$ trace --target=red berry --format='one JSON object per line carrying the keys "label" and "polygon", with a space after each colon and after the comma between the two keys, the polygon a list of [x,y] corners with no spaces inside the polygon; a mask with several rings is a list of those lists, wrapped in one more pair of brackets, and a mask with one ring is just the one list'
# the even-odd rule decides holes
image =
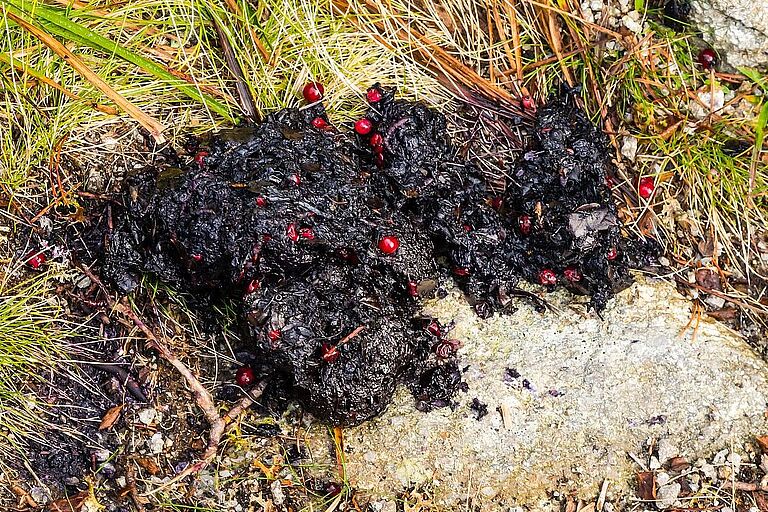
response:
{"label": "red berry", "polygon": [[29,253],[25,258],[25,262],[34,269],[37,269],[48,260],[44,253],[40,252],[33,251]]}
{"label": "red berry", "polygon": [[521,104],[524,110],[535,110],[535,103],[533,99],[530,95],[526,95],[522,97]]}
{"label": "red berry", "polygon": [[299,235],[297,229],[297,227],[295,223],[290,223],[286,229],[286,236],[291,240],[296,243],[299,239]]}
{"label": "red berry", "polygon": [[653,194],[655,186],[654,177],[644,177],[639,180],[638,189],[639,195],[644,199],[649,199]]}
{"label": "red berry", "polygon": [[567,280],[572,283],[581,281],[582,275],[580,271],[574,267],[570,266],[565,268],[563,272],[564,275]]}
{"label": "red berry", "polygon": [[557,284],[557,278],[555,273],[550,269],[543,269],[539,271],[538,277],[539,281],[542,285],[549,286]]}
{"label": "red berry", "polygon": [[463,277],[469,275],[469,270],[463,267],[454,267],[452,270],[453,274],[457,276]]}
{"label": "red berry", "polygon": [[267,202],[266,198],[260,196],[256,198],[256,205],[259,207],[265,207],[267,203]]}
{"label": "red berry", "polygon": [[326,120],[321,117],[315,117],[311,122],[312,126],[318,129],[322,130],[326,128],[327,128],[328,124]]}
{"label": "red berry", "polygon": [[408,293],[413,297],[417,297],[418,295],[418,290],[417,283],[413,281],[409,281],[407,285]]}
{"label": "red berry", "polygon": [[267,233],[262,235],[262,241],[266,243],[272,240],[272,236],[269,234]]}
{"label": "red berry", "polygon": [[194,159],[195,163],[202,167],[204,164],[204,159],[210,154],[206,151],[200,151],[195,154]]}
{"label": "red berry", "polygon": [[296,186],[299,186],[301,183],[301,177],[297,174],[292,174],[289,176],[289,180]]}
{"label": "red berry", "polygon": [[700,51],[697,59],[699,63],[705,70],[709,70],[713,68],[717,63],[717,54],[713,49],[709,48],[705,48]]}
{"label": "red berry", "polygon": [[202,261],[203,259],[203,258],[202,254],[191,254],[190,257],[193,261],[198,263]]}
{"label": "red berry", "polygon": [[370,133],[373,128],[373,124],[371,120],[367,118],[361,118],[355,122],[354,129],[358,134],[362,135],[366,135]]}
{"label": "red berry", "polygon": [[526,235],[530,235],[532,228],[532,223],[530,215],[520,215],[518,218],[518,227],[521,234]]}
{"label": "red berry", "polygon": [[382,146],[384,142],[383,136],[379,133],[374,133],[370,138],[370,142],[371,146],[375,147]]}
{"label": "red berry", "polygon": [[[373,151],[377,156],[377,162],[379,166],[383,165],[383,157],[384,147],[383,145],[373,146]],[[379,160],[380,158],[381,162],[379,164]]]}
{"label": "red berry", "polygon": [[253,369],[249,367],[242,367],[237,370],[236,375],[236,382],[239,386],[244,387],[251,385],[255,380],[255,374]]}
{"label": "red berry", "polygon": [[381,90],[375,87],[372,87],[367,90],[366,98],[369,103],[375,103],[381,100],[383,96]]}
{"label": "red berry", "polygon": [[322,348],[322,358],[325,362],[332,363],[336,362],[340,356],[340,352],[337,346],[327,343],[323,343]]}
{"label": "red berry", "polygon": [[605,185],[610,189],[612,189],[615,185],[615,181],[613,177],[609,175],[606,175],[605,178]]}
{"label": "red berry", "polygon": [[308,240],[312,240],[315,239],[315,235],[314,231],[310,228],[301,228],[299,231],[300,236]]}
{"label": "red berry", "polygon": [[429,333],[437,337],[441,337],[441,332],[439,324],[435,321],[432,321],[427,324],[426,329]]}
{"label": "red berry", "polygon": [[324,88],[322,84],[317,82],[308,82],[303,89],[303,96],[305,100],[309,103],[314,103],[322,99],[324,92]]}
{"label": "red berry", "polygon": [[254,279],[250,281],[246,289],[246,294],[251,294],[253,293],[260,288],[261,284],[259,280]]}
{"label": "red berry", "polygon": [[396,236],[390,235],[382,238],[378,243],[378,247],[381,252],[388,255],[394,254],[398,249],[400,244],[399,240]]}
{"label": "red berry", "polygon": [[280,339],[282,335],[281,331],[278,329],[271,329],[267,334],[268,338],[272,341],[276,341]]}
{"label": "red berry", "polygon": [[618,255],[617,250],[615,247],[611,247],[608,251],[606,255],[606,258],[610,261],[612,261],[616,259]]}
{"label": "red berry", "polygon": [[466,224],[463,225],[463,230],[466,232],[470,232],[472,231],[472,227],[470,225]]}

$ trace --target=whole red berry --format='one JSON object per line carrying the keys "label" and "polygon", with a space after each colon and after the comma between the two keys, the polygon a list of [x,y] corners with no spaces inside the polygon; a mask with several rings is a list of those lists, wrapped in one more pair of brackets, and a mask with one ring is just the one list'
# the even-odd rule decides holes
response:
{"label": "whole red berry", "polygon": [[609,175],[606,175],[605,178],[605,185],[610,189],[614,188],[615,184],[615,181],[613,177]]}
{"label": "whole red berry", "polygon": [[564,276],[568,281],[573,283],[581,281],[582,275],[580,271],[574,267],[570,266],[565,268],[563,272]]}
{"label": "whole red berry", "polygon": [[205,158],[210,154],[206,151],[200,151],[195,154],[194,159],[195,163],[201,167],[203,166],[205,162],[204,163]]}
{"label": "whole red berry", "polygon": [[282,335],[281,331],[278,329],[273,329],[269,331],[268,331],[267,335],[270,340],[272,341],[276,341],[280,339]]}
{"label": "whole red berry", "polygon": [[194,253],[196,254],[191,254],[190,257],[194,262],[199,263],[203,261],[203,257],[202,254],[200,254]]}
{"label": "whole red berry", "polygon": [[322,84],[318,82],[308,82],[303,89],[303,96],[305,100],[309,103],[314,103],[322,99],[324,92],[324,88]]}
{"label": "whole red berry", "polygon": [[382,237],[378,243],[378,249],[383,253],[389,255],[394,254],[398,249],[400,244],[399,240],[396,236],[392,235]]}
{"label": "whole red berry", "polygon": [[654,177],[644,177],[639,180],[638,187],[638,192],[640,196],[644,199],[649,199],[653,194],[655,187]]}
{"label": "whole red berry", "polygon": [[266,197],[258,196],[255,201],[257,206],[260,207],[265,207],[267,203]]}
{"label": "whole red berry", "polygon": [[301,179],[300,175],[294,173],[289,176],[289,180],[296,186],[299,186],[301,183]]}
{"label": "whole red berry", "polygon": [[315,235],[314,231],[310,228],[301,228],[299,231],[300,236],[308,240],[313,240],[315,239]]}
{"label": "whole red berry", "polygon": [[611,247],[608,251],[606,255],[606,258],[610,261],[612,261],[616,259],[618,255],[617,249],[615,247]]}
{"label": "whole red berry", "polygon": [[711,48],[703,48],[699,53],[697,59],[699,63],[705,70],[709,70],[715,67],[717,63],[717,55],[715,51]]}
{"label": "whole red berry", "polygon": [[249,367],[242,367],[237,370],[236,375],[236,382],[239,386],[244,387],[251,385],[255,380],[255,374],[253,369]]}
{"label": "whole red berry", "polygon": [[35,251],[31,251],[25,258],[25,263],[34,269],[37,269],[47,261],[47,258],[44,253]]}
{"label": "whole red berry", "polygon": [[251,294],[258,290],[260,288],[261,284],[259,280],[254,279],[252,280],[251,280],[246,288],[246,294]]}
{"label": "whole red berry", "polygon": [[383,96],[381,90],[375,87],[372,87],[367,90],[366,98],[369,103],[376,103],[381,100]]}
{"label": "whole red berry", "polygon": [[434,321],[432,321],[427,324],[426,329],[429,333],[437,337],[441,337],[441,330],[438,322]]}
{"label": "whole red berry", "polygon": [[370,119],[366,118],[362,118],[357,120],[354,125],[354,129],[358,134],[363,135],[367,135],[372,131],[373,127],[373,123]]}
{"label": "whole red berry", "polygon": [[337,361],[340,356],[340,352],[337,346],[332,344],[327,343],[323,343],[321,351],[321,356],[324,361],[329,363],[333,363]]}
{"label": "whole red berry", "polygon": [[328,124],[326,120],[321,117],[315,117],[311,122],[312,126],[318,129],[322,130],[326,128],[327,128]]}
{"label": "whole red berry", "polygon": [[463,230],[468,233],[472,231],[472,227],[468,224],[464,224],[463,226]]}
{"label": "whole red berry", "polygon": [[292,223],[287,226],[286,231],[286,236],[291,240],[296,243],[299,239],[299,235],[296,224]]}
{"label": "whole red berry", "polygon": [[543,269],[539,271],[538,278],[541,285],[548,286],[555,285],[557,282],[557,277],[555,273],[550,269]]}
{"label": "whole red berry", "polygon": [[532,223],[530,215],[520,215],[518,218],[518,228],[521,234],[526,235],[530,235],[532,228]]}
{"label": "whole red berry", "polygon": [[457,266],[452,269],[453,274],[457,276],[463,277],[469,275],[469,270],[466,268]]}
{"label": "whole red berry", "polygon": [[535,110],[535,103],[533,99],[530,95],[526,95],[522,97],[521,102],[522,107],[526,110]]}
{"label": "whole red berry", "polygon": [[417,297],[418,295],[418,288],[417,283],[413,281],[409,281],[407,285],[408,293],[413,297]]}
{"label": "whole red berry", "polygon": [[370,145],[374,147],[382,146],[384,142],[383,136],[379,133],[374,133],[370,138]]}

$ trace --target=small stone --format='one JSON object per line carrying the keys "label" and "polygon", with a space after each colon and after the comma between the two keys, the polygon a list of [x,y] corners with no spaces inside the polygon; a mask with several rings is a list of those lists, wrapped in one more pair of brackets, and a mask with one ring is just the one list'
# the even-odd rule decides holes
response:
{"label": "small stone", "polygon": [[278,506],[282,505],[285,501],[285,495],[282,489],[281,481],[277,480],[271,484],[270,488],[272,496],[273,503]]}
{"label": "small stone", "polygon": [[385,500],[381,502],[383,506],[382,507],[381,512],[397,512],[397,506],[395,502],[387,500]]}
{"label": "small stone", "polygon": [[661,509],[669,508],[673,506],[679,495],[681,490],[681,486],[677,481],[672,483],[659,487],[657,491],[657,507]]}
{"label": "small stone", "polygon": [[658,457],[659,461],[663,464],[675,457],[679,455],[679,450],[668,438],[664,438],[659,440],[657,445]]}
{"label": "small stone", "polygon": [[154,420],[158,412],[153,408],[147,408],[139,411],[138,416],[139,421],[146,425],[150,425]]}
{"label": "small stone", "polygon": [[109,459],[110,455],[110,451],[105,449],[96,449],[98,450],[94,450],[93,455],[96,462],[104,462]]}
{"label": "small stone", "polygon": [[158,454],[163,452],[164,446],[164,442],[162,434],[160,432],[156,432],[148,441],[148,446],[150,450],[153,454]]}
{"label": "small stone", "polygon": [[487,498],[493,498],[497,494],[496,490],[493,487],[487,486],[484,487],[480,489],[480,494]]}
{"label": "small stone", "polygon": [[656,456],[651,456],[649,462],[649,469],[654,470],[660,469],[661,468],[661,464],[659,460]]}
{"label": "small stone", "polygon": [[657,486],[663,486],[670,482],[671,478],[671,477],[668,473],[661,471],[663,472],[658,472],[656,475],[656,480]]}
{"label": "small stone", "polygon": [[631,136],[626,136],[623,140],[621,151],[622,155],[630,161],[634,162],[637,154],[638,148],[638,138]]}
{"label": "small stone", "polygon": [[706,478],[713,481],[717,479],[717,472],[715,468],[712,464],[705,463],[701,467],[701,472],[704,476]]}
{"label": "small stone", "polygon": [[721,465],[725,463],[729,452],[727,449],[724,449],[720,451],[713,457],[712,462],[713,465]]}
{"label": "small stone", "polygon": [[30,489],[29,493],[33,500],[40,505],[44,505],[46,503],[50,500],[50,496],[49,492],[46,488],[39,486],[35,486]]}
{"label": "small stone", "polygon": [[734,467],[737,471],[742,462],[742,456],[737,453],[733,452],[728,455],[728,456],[726,460]]}

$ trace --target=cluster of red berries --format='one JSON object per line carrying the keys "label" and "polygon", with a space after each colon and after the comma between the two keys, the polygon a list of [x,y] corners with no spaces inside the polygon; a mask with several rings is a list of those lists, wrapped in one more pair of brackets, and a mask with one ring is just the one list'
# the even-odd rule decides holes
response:
{"label": "cluster of red berries", "polygon": [[447,359],[453,356],[461,346],[461,342],[457,339],[449,339],[445,337],[447,330],[444,330],[436,320],[431,320],[425,324],[425,329],[428,333],[437,338],[437,342],[433,345],[432,349],[438,358],[443,359]]}

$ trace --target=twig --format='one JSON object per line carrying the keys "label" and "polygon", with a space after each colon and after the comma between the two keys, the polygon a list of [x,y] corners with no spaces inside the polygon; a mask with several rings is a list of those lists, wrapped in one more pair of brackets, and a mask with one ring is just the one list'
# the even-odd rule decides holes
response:
{"label": "twig", "polygon": [[356,328],[349,334],[340,340],[337,345],[341,345],[349,341],[354,338],[367,328],[365,325],[361,325]]}

